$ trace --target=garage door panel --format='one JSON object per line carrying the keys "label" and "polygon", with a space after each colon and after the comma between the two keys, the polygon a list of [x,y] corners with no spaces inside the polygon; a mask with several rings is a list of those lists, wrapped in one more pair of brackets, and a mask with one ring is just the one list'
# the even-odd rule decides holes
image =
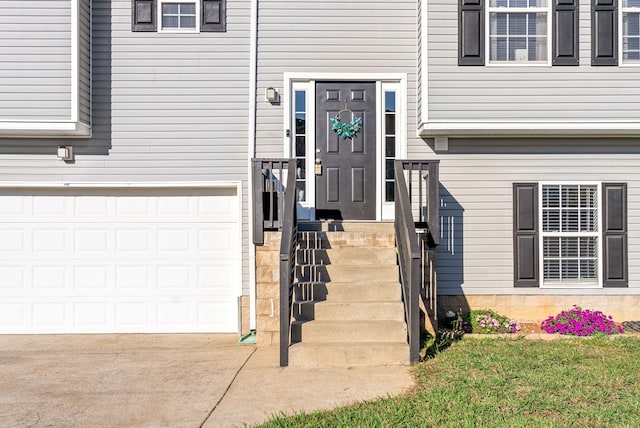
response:
{"label": "garage door panel", "polygon": [[0,306],[0,333],[60,333],[149,332],[236,332],[238,320],[237,298],[241,291],[241,256],[239,203],[234,189],[170,189],[163,195],[164,189],[137,189],[133,191],[113,189],[49,189],[27,190],[3,190],[0,196],[0,292],[3,302]]}

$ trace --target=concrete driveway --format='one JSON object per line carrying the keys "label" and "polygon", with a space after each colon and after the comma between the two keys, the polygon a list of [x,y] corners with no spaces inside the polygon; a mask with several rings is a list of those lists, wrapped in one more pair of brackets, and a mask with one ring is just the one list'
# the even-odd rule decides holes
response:
{"label": "concrete driveway", "polygon": [[280,368],[277,364],[277,349],[237,344],[237,335],[62,335],[0,336],[0,427],[80,426],[105,427],[127,426],[156,427],[230,427],[262,422],[275,413],[329,408],[359,400],[400,393],[414,385],[407,367],[344,368],[336,369]]}

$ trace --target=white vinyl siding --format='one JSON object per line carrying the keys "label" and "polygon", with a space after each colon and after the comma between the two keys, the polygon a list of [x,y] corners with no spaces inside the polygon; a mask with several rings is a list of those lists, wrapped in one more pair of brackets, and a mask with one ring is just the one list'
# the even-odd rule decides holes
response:
{"label": "white vinyl siding", "polygon": [[[620,294],[621,289],[596,287],[592,284],[535,288],[514,286],[513,183],[567,183],[592,184],[595,176],[600,182],[628,183],[628,257],[630,261],[640,257],[640,224],[631,221],[640,215],[640,171],[635,167],[640,161],[640,151],[635,143],[607,138],[590,141],[548,138],[535,140],[511,139],[449,139],[449,152],[427,155],[413,151],[409,153],[409,158],[435,157],[440,160],[440,191],[441,239],[438,248],[438,289],[440,294],[492,294],[513,295],[512,303],[526,305],[523,295],[534,294],[568,294],[577,292],[586,295]],[[629,262],[629,283],[623,294],[640,294],[640,267]]]}
{"label": "white vinyl siding", "polygon": [[[44,181],[53,183],[102,182],[242,182],[244,294],[249,294],[247,161],[249,110],[249,86],[250,0],[238,0],[227,4],[227,32],[189,34],[135,33],[131,32],[131,0],[95,0],[91,2],[93,14],[92,66],[93,137],[79,140],[64,138],[2,139],[0,155],[0,182],[15,181]],[[64,144],[74,146],[75,164],[66,164],[55,158],[55,146]]]}
{"label": "white vinyl siding", "polygon": [[[403,134],[412,136],[416,146],[421,142],[415,137],[417,22],[416,1],[401,0],[390,2],[373,0],[357,1],[289,2],[266,0],[260,2],[259,23],[258,94],[263,94],[267,87],[284,88],[284,73],[304,73],[310,76],[330,73],[348,75],[351,80],[367,74],[402,73],[407,75],[407,130]],[[281,107],[266,103],[261,96],[257,104],[257,157],[282,157],[284,146],[290,144],[289,139],[284,137],[285,121]]]}
{"label": "white vinyl siding", "polygon": [[483,124],[490,122],[519,124],[515,132],[521,132],[529,124],[574,122],[576,130],[597,124],[602,124],[600,134],[608,134],[610,129],[627,124],[637,124],[640,113],[640,87],[634,83],[640,81],[640,67],[591,67],[591,0],[579,0],[579,65],[568,67],[552,66],[512,67],[508,66],[464,67],[458,66],[458,11],[449,0],[430,0],[421,6],[427,7],[428,31],[426,38],[429,49],[422,54],[423,61],[428,60],[428,78],[425,89],[422,109],[428,111],[428,120],[435,124],[439,122],[452,123],[451,128],[455,130],[458,123]]}
{"label": "white vinyl siding", "polygon": [[50,0],[45,2],[30,0],[2,0],[0,4],[0,14],[2,21],[0,28],[0,56],[2,63],[0,70],[0,121],[16,121],[33,120],[43,121],[70,120],[72,99],[71,40],[71,14],[72,0]]}

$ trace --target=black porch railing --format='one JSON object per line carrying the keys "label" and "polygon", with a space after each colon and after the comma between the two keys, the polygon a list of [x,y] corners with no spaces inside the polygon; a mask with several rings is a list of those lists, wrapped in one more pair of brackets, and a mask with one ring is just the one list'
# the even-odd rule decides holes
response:
{"label": "black porch railing", "polygon": [[[439,242],[439,160],[417,161],[395,160],[395,228],[398,250],[405,315],[408,329],[408,338],[411,362],[418,362],[420,346],[420,299],[424,300],[428,315],[437,322],[437,285],[435,248]],[[253,204],[254,245],[264,244],[264,230],[282,230],[280,252],[280,366],[287,366],[291,333],[292,305],[295,276],[295,259],[297,243],[297,230],[295,161],[288,159],[253,159]]]}
{"label": "black porch railing", "polygon": [[288,366],[288,349],[290,345],[293,295],[295,280],[296,250],[298,242],[297,231],[296,174],[296,164],[294,159],[254,159],[252,175],[253,183],[253,202],[254,206],[253,219],[254,232],[253,241],[255,245],[264,245],[264,230],[281,230],[281,242],[279,256],[279,292],[280,366]]}
{"label": "black porch railing", "polygon": [[421,329],[420,320],[420,299],[424,297],[424,303],[430,317],[437,321],[437,292],[435,247],[439,242],[439,161],[411,161],[395,160],[395,229],[405,314],[408,330],[408,338],[411,362],[417,362],[419,358]]}

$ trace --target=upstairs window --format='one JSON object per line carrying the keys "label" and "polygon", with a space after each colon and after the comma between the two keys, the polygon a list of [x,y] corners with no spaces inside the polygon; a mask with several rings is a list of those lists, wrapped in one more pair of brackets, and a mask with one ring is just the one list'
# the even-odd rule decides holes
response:
{"label": "upstairs window", "polygon": [[197,7],[197,3],[193,2],[176,2],[175,0],[167,1],[160,0],[161,3],[160,12],[161,31],[168,31],[195,32],[198,27],[197,23],[198,19]]}
{"label": "upstairs window", "polygon": [[629,63],[640,64],[640,0],[622,0],[622,44],[622,59],[624,63]]}
{"label": "upstairs window", "polygon": [[489,0],[488,14],[489,18],[489,57],[490,63],[527,63],[548,64],[549,54],[549,28],[549,0]]}
{"label": "upstairs window", "polygon": [[226,32],[226,0],[132,0],[132,32],[186,32],[190,33],[205,32]]}

